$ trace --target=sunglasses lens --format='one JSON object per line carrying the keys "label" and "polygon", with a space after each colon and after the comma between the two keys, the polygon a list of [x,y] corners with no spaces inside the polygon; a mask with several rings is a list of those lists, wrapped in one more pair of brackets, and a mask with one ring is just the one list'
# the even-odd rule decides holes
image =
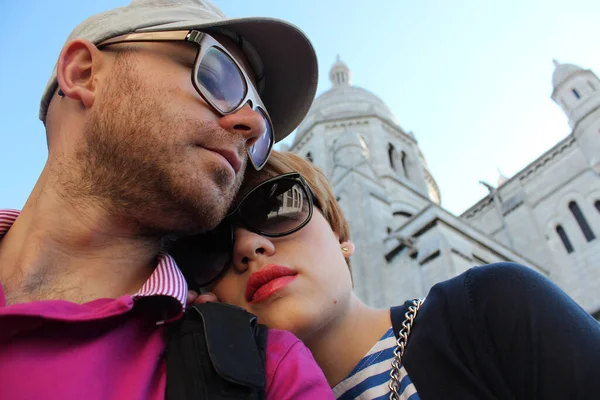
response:
{"label": "sunglasses lens", "polygon": [[265,122],[265,130],[255,143],[248,149],[248,154],[257,170],[263,167],[267,160],[271,151],[273,144],[273,132],[269,118],[262,109],[258,108],[256,110],[263,118]]}
{"label": "sunglasses lens", "polygon": [[215,106],[225,113],[230,112],[238,106],[245,96],[247,89],[244,77],[236,64],[231,57],[216,47],[211,47],[202,58],[197,71],[197,80],[204,90],[204,94],[208,96]]}
{"label": "sunglasses lens", "polygon": [[310,213],[310,201],[302,184],[294,179],[280,179],[258,187],[247,197],[241,205],[239,211],[242,218],[249,227],[261,233],[268,235],[284,235],[296,229],[308,220]]}
{"label": "sunglasses lens", "polygon": [[184,275],[191,289],[197,290],[214,280],[222,274],[230,262],[233,245],[233,235],[230,223],[223,223],[216,228],[208,233],[189,236],[177,240],[169,250],[169,254],[174,258],[177,265]]}
{"label": "sunglasses lens", "polygon": [[[244,77],[236,63],[230,56],[217,47],[210,47],[201,60],[197,72],[197,81],[202,88],[203,94],[223,113],[231,112],[238,107],[246,95],[248,88]],[[259,138],[248,151],[249,156],[256,169],[262,168],[267,160],[273,145],[273,130],[270,120],[264,110],[257,107],[255,111],[259,113],[264,119],[265,130]]]}

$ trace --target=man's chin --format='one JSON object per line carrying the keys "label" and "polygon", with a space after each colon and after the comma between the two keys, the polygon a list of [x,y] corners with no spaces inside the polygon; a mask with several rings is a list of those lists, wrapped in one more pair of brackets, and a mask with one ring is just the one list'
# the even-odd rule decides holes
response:
{"label": "man's chin", "polygon": [[172,194],[170,204],[163,208],[163,217],[171,218],[171,223],[167,223],[174,233],[187,235],[205,232],[215,228],[223,219],[231,206],[235,195],[240,185],[236,176],[222,168],[211,168],[209,171],[205,170],[194,179],[185,181],[180,180],[174,185],[175,179],[167,190]]}
{"label": "man's chin", "polygon": [[199,233],[211,230],[217,227],[220,222],[224,219],[228,211],[233,200],[233,194],[216,191],[217,192],[208,196],[206,192],[201,198],[202,200],[196,202],[193,221],[195,222],[194,233]]}

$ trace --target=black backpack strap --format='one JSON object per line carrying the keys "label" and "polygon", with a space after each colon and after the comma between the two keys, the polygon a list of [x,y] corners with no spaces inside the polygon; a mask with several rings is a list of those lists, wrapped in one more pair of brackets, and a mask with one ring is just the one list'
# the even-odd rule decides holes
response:
{"label": "black backpack strap", "polygon": [[166,396],[167,400],[202,400],[206,399],[223,400],[243,399],[252,400],[263,399],[266,382],[265,357],[267,329],[258,324],[255,316],[238,307],[220,303],[205,303],[194,306],[187,310],[182,319],[170,327],[167,351],[167,383]]}

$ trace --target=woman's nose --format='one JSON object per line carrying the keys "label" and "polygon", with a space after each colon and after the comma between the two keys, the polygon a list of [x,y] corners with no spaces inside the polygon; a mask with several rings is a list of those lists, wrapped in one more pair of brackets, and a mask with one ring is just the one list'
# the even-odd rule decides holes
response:
{"label": "woman's nose", "polygon": [[257,261],[261,258],[267,258],[275,254],[275,247],[273,243],[270,239],[253,232],[251,232],[244,228],[236,228],[235,233],[235,239],[233,253],[233,265],[236,270],[241,273],[245,272],[253,261]]}

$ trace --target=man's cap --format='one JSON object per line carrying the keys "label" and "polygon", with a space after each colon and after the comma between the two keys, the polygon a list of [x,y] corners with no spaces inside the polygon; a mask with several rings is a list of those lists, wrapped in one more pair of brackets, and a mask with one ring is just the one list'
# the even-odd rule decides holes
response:
{"label": "man's cap", "polygon": [[[316,54],[310,42],[303,32],[293,25],[277,19],[256,17],[228,19],[219,9],[208,0],[132,0],[129,5],[92,16],[78,25],[68,37],[67,42],[76,39],[85,39],[97,45],[105,40],[124,34],[136,32],[170,31],[194,29],[209,32],[213,31],[228,36],[241,47],[259,80],[258,89],[262,100],[272,120],[276,141],[280,141],[292,132],[305,116],[315,96],[318,74]],[[45,121],[50,101],[57,88],[57,66],[54,70],[42,97],[40,108],[40,120]]]}

